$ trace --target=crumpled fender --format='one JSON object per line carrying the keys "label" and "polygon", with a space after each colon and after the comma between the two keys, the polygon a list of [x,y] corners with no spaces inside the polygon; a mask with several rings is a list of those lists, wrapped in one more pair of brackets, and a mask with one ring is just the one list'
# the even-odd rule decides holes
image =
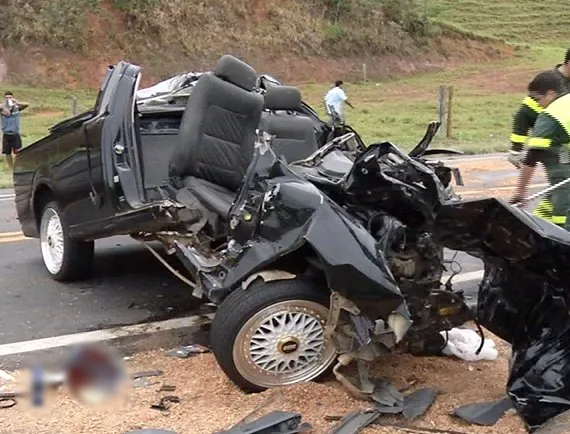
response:
{"label": "crumpled fender", "polygon": [[229,291],[253,273],[267,268],[285,255],[293,254],[307,244],[318,256],[322,264],[329,288],[338,292],[358,304],[365,312],[367,307],[374,310],[376,315],[387,316],[395,310],[409,317],[404,298],[391,273],[381,252],[377,252],[375,240],[362,226],[341,208],[328,198],[312,184],[297,178],[285,176],[269,180],[269,193],[263,205],[257,236],[249,242],[237,260],[230,266],[226,265],[227,273],[219,290]]}

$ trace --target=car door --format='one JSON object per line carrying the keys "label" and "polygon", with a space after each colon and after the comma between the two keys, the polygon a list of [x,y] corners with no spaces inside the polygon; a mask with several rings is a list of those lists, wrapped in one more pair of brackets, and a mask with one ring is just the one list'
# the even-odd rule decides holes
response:
{"label": "car door", "polygon": [[115,207],[105,186],[101,161],[101,134],[108,112],[107,108],[115,93],[120,79],[121,68],[116,66],[109,67],[102,81],[94,107],[87,112],[52,127],[52,131],[57,131],[57,152],[56,161],[52,168],[58,197],[63,209],[67,225],[71,227],[80,226],[111,216],[116,212]]}
{"label": "car door", "polygon": [[101,133],[101,149],[103,176],[108,190],[118,212],[126,212],[144,207],[146,200],[143,184],[139,134],[138,117],[136,113],[136,94],[140,81],[140,67],[122,62],[116,67],[121,68],[115,91],[108,103],[107,109],[108,115],[105,119]]}

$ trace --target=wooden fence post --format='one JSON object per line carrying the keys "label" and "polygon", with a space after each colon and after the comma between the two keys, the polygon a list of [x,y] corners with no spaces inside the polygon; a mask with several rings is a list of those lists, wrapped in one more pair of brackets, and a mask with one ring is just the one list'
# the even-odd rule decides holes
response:
{"label": "wooden fence post", "polygon": [[77,115],[77,98],[74,96],[72,96],[72,115],[75,116]]}
{"label": "wooden fence post", "polygon": [[446,130],[446,119],[445,115],[446,111],[445,108],[446,100],[445,95],[446,97],[446,86],[444,85],[440,85],[439,90],[439,121],[441,124],[440,128],[444,131]]}
{"label": "wooden fence post", "polygon": [[453,103],[453,93],[454,89],[453,86],[449,86],[448,89],[447,113],[446,137],[451,139],[452,135],[452,117],[453,109],[452,111]]}
{"label": "wooden fence post", "polygon": [[364,82],[365,82],[369,81],[367,79],[367,74],[366,65],[364,62],[362,66],[363,70],[363,76]]}

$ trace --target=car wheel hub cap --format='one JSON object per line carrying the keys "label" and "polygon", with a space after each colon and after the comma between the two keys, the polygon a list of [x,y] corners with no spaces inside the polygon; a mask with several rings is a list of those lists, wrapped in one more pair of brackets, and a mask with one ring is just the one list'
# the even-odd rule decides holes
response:
{"label": "car wheel hub cap", "polygon": [[300,300],[295,302],[317,307],[313,309],[302,306],[297,306],[292,302],[282,302],[265,309],[252,317],[244,326],[238,335],[234,352],[234,360],[238,369],[246,379],[259,386],[264,387],[280,386],[310,380],[322,373],[335,360],[336,352],[332,343],[327,341],[324,336],[324,327],[327,315],[327,308],[312,302]]}
{"label": "car wheel hub cap", "polygon": [[42,220],[40,229],[41,245],[41,250],[45,265],[52,274],[56,274],[61,268],[63,260],[64,249],[63,232],[62,226],[59,217],[55,211],[49,208],[46,212]]}

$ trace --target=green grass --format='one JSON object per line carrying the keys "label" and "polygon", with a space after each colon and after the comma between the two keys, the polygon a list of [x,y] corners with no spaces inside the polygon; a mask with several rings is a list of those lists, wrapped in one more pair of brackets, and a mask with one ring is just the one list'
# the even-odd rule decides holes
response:
{"label": "green grass", "polygon": [[515,43],[527,43],[535,45],[552,46],[568,46],[568,24],[570,20],[570,9],[566,2],[557,0],[543,0],[539,2],[528,0],[430,0],[428,9],[432,19],[440,22],[447,23],[483,36],[489,36]]}
{"label": "green grass", "polygon": [[[525,84],[532,78],[535,71],[551,68],[563,55],[563,50],[551,48],[532,48],[518,51],[512,58],[488,63],[468,64],[452,70],[423,74],[403,79],[386,82],[363,84],[347,84],[346,89],[349,98],[357,108],[353,110],[348,109],[348,121],[363,137],[367,143],[382,140],[390,140],[405,149],[413,147],[423,134],[429,121],[438,119],[438,88],[441,84],[454,86],[454,96],[452,126],[452,137],[448,140],[442,130],[436,137],[434,146],[455,148],[471,154],[504,151],[508,149],[512,116],[524,95]],[[322,98],[327,89],[325,85],[302,86],[304,98],[322,114]]]}

